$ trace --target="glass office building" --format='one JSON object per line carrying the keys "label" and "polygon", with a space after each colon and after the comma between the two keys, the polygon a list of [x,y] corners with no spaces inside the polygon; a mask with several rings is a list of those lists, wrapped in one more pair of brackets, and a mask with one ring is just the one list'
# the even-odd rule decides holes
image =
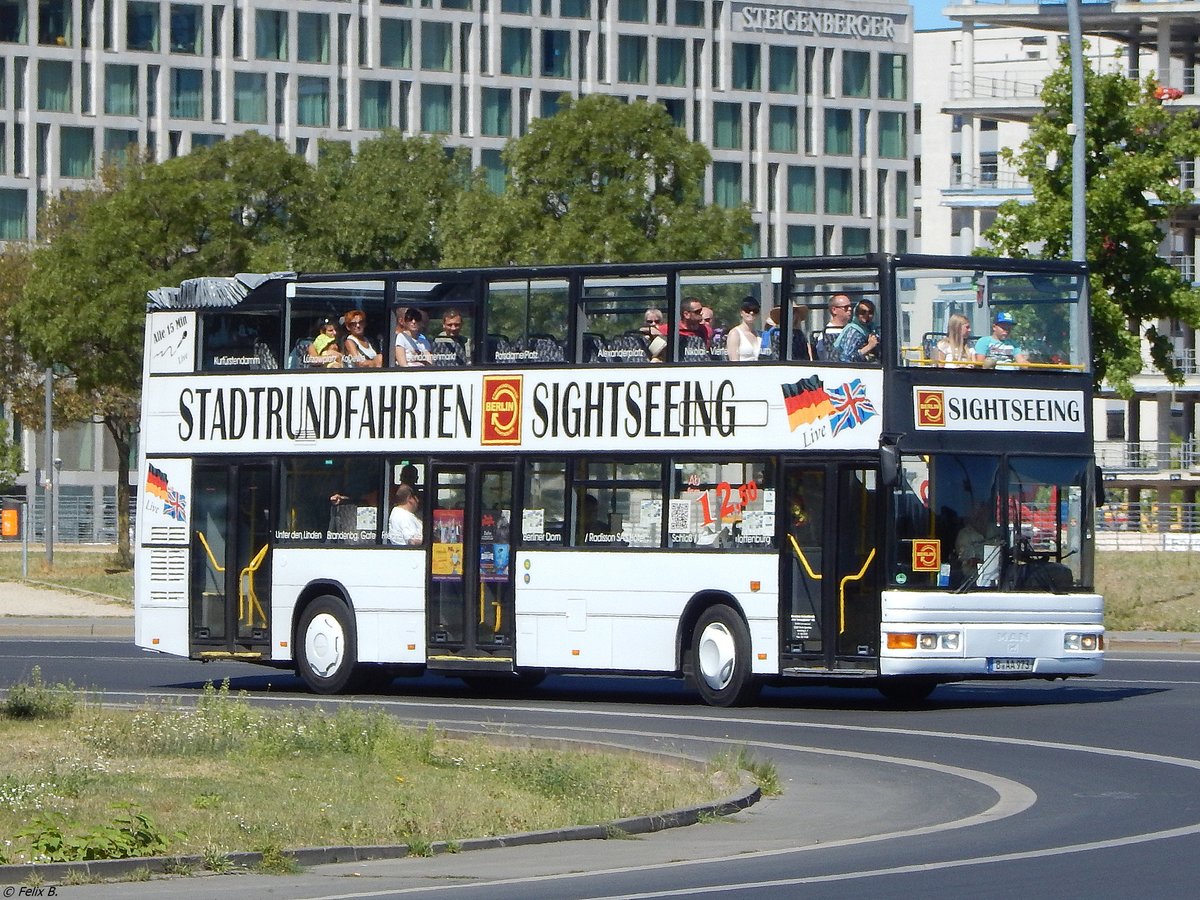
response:
{"label": "glass office building", "polygon": [[499,189],[506,174],[499,154],[508,139],[524,134],[533,118],[554,115],[561,96],[600,93],[661,103],[691,138],[707,145],[714,156],[706,191],[715,204],[749,203],[758,229],[751,253],[800,255],[907,250],[911,231],[911,7],[906,3],[776,4],[699,0],[314,0],[169,2],[165,0],[0,0],[0,241],[34,237],[38,210],[47,194],[89,182],[105,159],[144,146],[160,161],[251,129],[269,135],[315,163],[319,140],[363,141],[389,126],[410,134],[440,134],[448,146],[465,146]]}

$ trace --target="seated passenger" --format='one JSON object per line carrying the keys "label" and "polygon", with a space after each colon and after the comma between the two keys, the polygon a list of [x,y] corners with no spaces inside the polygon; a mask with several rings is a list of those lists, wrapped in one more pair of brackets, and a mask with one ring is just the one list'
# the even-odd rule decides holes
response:
{"label": "seated passenger", "polygon": [[835,360],[834,345],[842,331],[852,318],[853,303],[848,295],[840,293],[832,296],[828,302],[829,318],[826,325],[815,338],[813,349],[813,358],[820,360]]}
{"label": "seated passenger", "polygon": [[426,367],[433,365],[433,348],[429,340],[422,332],[424,320],[422,312],[413,306],[403,311],[402,319],[398,324],[394,347],[394,362],[397,367]]}
{"label": "seated passenger", "polygon": [[833,346],[833,357],[837,362],[848,363],[877,362],[876,350],[879,340],[874,324],[875,306],[870,300],[862,299],[857,304],[855,318],[846,323]]}
{"label": "seated passenger", "polygon": [[400,484],[395,490],[395,503],[390,513],[386,538],[388,544],[405,546],[420,545],[423,541],[423,524],[417,513],[420,506],[419,497],[413,487],[407,484]]}
{"label": "seated passenger", "polygon": [[970,323],[966,316],[955,312],[949,317],[946,336],[937,341],[933,349],[933,360],[937,365],[952,368],[964,368],[976,359],[970,339]]}
{"label": "seated passenger", "polygon": [[462,335],[463,318],[460,312],[455,309],[447,309],[442,315],[442,330],[433,341],[433,354],[434,362],[441,365],[468,365],[471,360],[471,341]]}
{"label": "seated passenger", "polygon": [[762,349],[762,336],[754,329],[760,312],[760,304],[754,297],[748,296],[743,299],[740,309],[740,322],[727,333],[725,345],[727,360],[737,362],[758,360]]}
{"label": "seated passenger", "polygon": [[337,326],[332,320],[326,319],[322,323],[316,335],[308,347],[304,365],[314,367],[337,368],[343,368],[342,351],[337,339],[338,335]]}
{"label": "seated passenger", "polygon": [[378,368],[383,366],[383,354],[376,349],[366,334],[366,314],[361,310],[354,309],[347,313],[343,319],[348,333],[343,344],[344,364],[349,368]]}
{"label": "seated passenger", "polygon": [[1015,320],[1011,313],[1003,311],[996,314],[992,327],[992,335],[980,337],[974,348],[975,360],[986,368],[1028,362],[1027,356],[1018,344],[1010,337]]}

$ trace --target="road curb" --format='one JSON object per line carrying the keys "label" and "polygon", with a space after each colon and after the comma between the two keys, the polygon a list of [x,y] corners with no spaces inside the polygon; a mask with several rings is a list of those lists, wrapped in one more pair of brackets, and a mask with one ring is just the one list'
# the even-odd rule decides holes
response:
{"label": "road curb", "polygon": [[[490,837],[465,839],[460,842],[434,842],[417,855],[427,856],[570,841],[615,839],[693,825],[708,817],[732,815],[758,802],[763,797],[757,785],[748,785],[740,791],[718,802],[618,820],[605,824],[579,826]],[[60,863],[0,865],[0,884],[16,884],[35,878],[42,882],[63,884],[70,878],[120,880],[130,875],[148,872],[152,875],[191,874],[220,874],[206,869],[204,856],[168,856]],[[283,851],[281,855],[301,866],[309,866],[403,858],[413,854],[408,844],[391,845],[314,847]],[[260,866],[264,855],[259,852],[233,852],[223,856],[230,866],[230,873],[242,872]]]}
{"label": "road curb", "polygon": [[12,616],[0,617],[0,637],[20,637],[49,639],[89,637],[120,638],[132,640],[134,635],[133,619],[129,617],[97,618],[43,618]]}

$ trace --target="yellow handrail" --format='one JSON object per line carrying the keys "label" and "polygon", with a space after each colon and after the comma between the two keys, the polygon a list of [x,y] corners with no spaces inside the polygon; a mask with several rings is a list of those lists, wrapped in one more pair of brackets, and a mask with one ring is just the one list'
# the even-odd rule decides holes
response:
{"label": "yellow handrail", "polygon": [[810,578],[817,581],[822,580],[823,575],[814,572],[794,536],[789,534],[788,537],[791,544],[797,557]]}
{"label": "yellow handrail", "polygon": [[[239,622],[245,617],[247,625],[253,628],[256,620],[255,616],[256,612],[260,617],[264,628],[267,624],[267,616],[257,596],[254,584],[254,576],[260,567],[267,553],[269,545],[264,544],[248,565],[241,572],[239,576]],[[243,592],[243,580],[246,584],[246,588]]]}
{"label": "yellow handrail", "polygon": [[847,575],[840,580],[839,587],[839,634],[845,633],[845,589],[848,582],[861,580],[870,564],[873,560],[876,551],[873,547],[857,574]]}
{"label": "yellow handrail", "polygon": [[203,532],[197,531],[196,534],[205,550],[212,566],[220,573],[225,573],[225,568],[218,563],[215,556],[204,535]]}

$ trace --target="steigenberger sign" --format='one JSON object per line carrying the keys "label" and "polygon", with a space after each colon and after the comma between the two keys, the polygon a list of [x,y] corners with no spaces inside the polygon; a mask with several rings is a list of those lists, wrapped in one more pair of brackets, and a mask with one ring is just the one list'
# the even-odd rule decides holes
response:
{"label": "steigenberger sign", "polygon": [[732,7],[733,29],[743,31],[790,33],[818,37],[839,37],[868,40],[893,41],[897,39],[898,26],[905,21],[905,17],[876,13],[831,11],[823,9],[769,6],[759,4],[735,2]]}

